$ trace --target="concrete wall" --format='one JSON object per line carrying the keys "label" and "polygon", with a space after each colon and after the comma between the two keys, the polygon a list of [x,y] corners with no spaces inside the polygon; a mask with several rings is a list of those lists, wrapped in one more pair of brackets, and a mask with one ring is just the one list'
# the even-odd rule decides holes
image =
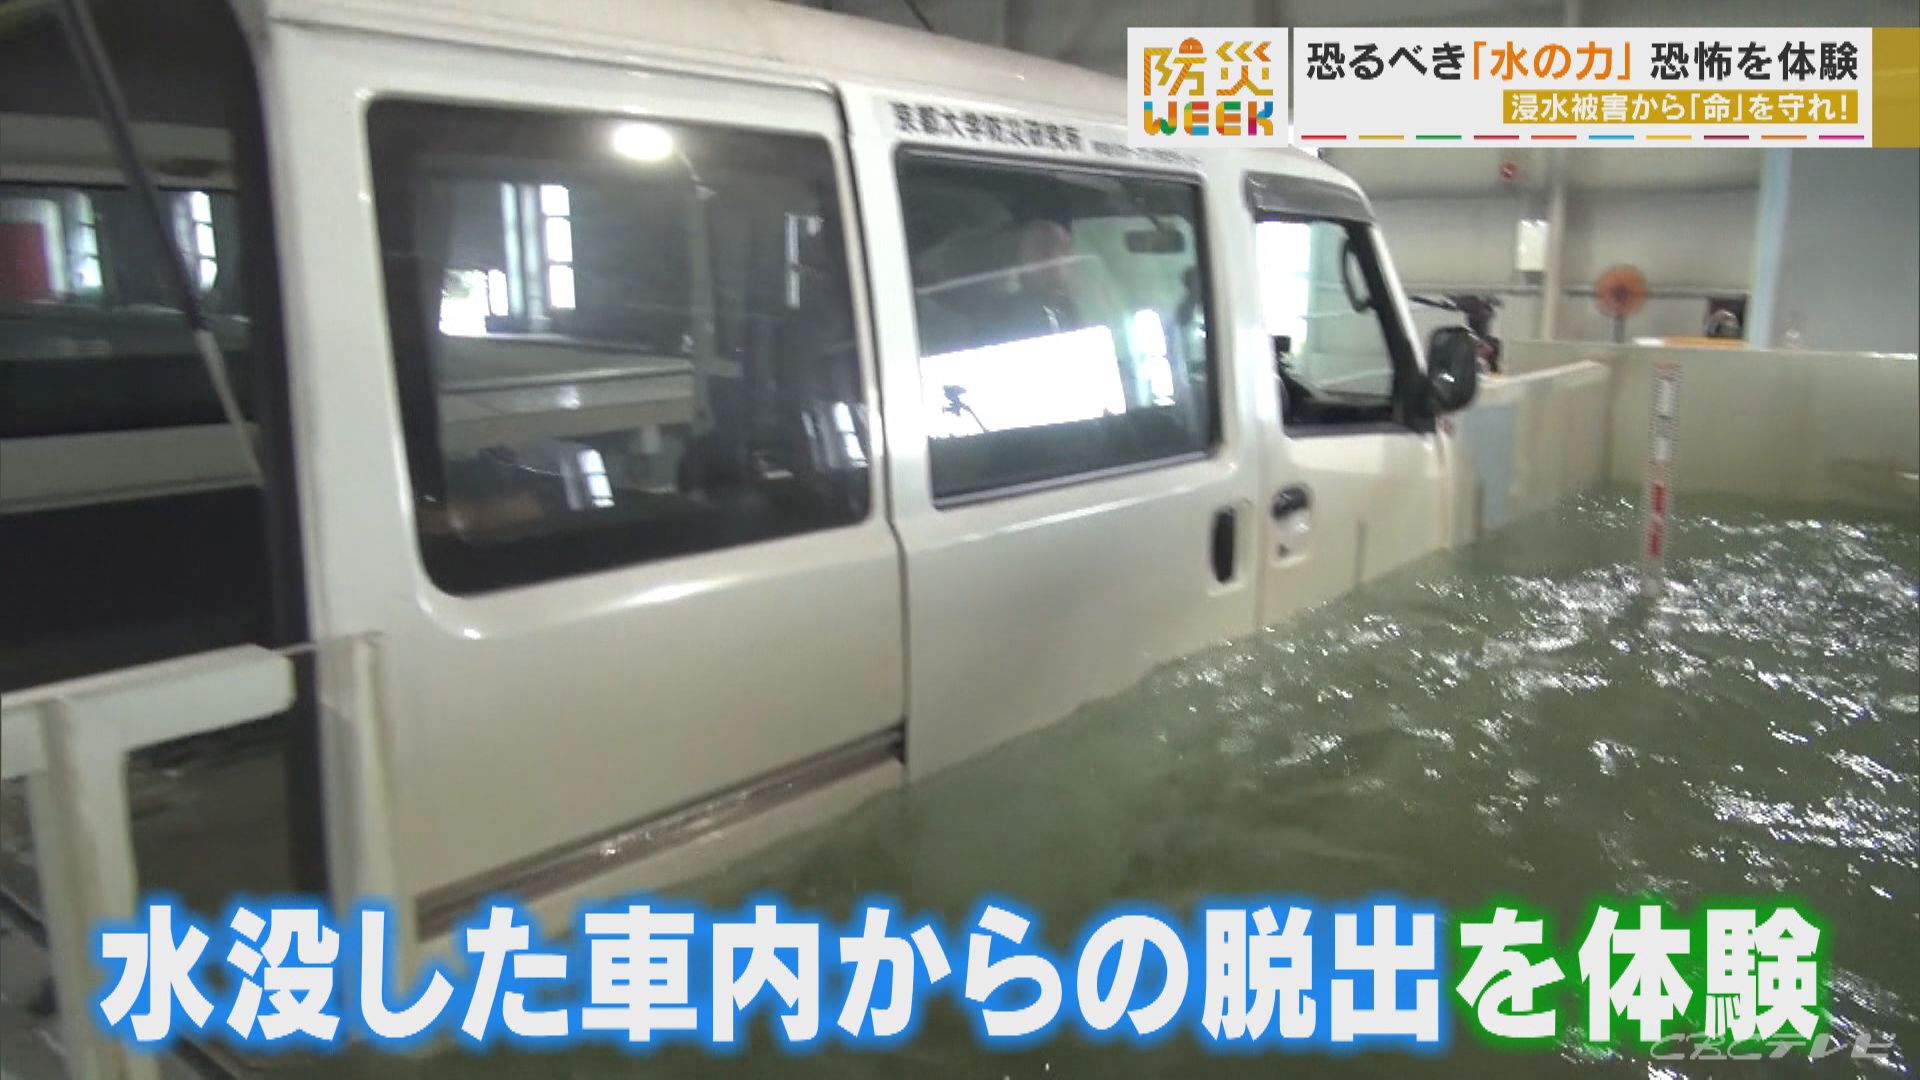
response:
{"label": "concrete wall", "polygon": [[1553,506],[1569,496],[1607,483],[1613,372],[1607,364],[1562,358],[1560,363],[1525,375],[1485,378],[1473,406],[1451,419],[1456,433],[1453,467],[1455,479],[1454,542],[1467,543],[1529,514]]}
{"label": "concrete wall", "polygon": [[1788,504],[1830,504],[1920,511],[1920,358],[1882,354],[1752,350],[1739,348],[1678,348],[1522,342],[1508,355],[1514,375],[1486,378],[1474,405],[1454,417],[1454,543],[1467,543],[1578,492],[1608,485],[1634,490],[1644,484],[1655,365],[1670,360],[1682,368],[1672,485],[1682,514],[1689,494],[1733,495]]}
{"label": "concrete wall", "polygon": [[1920,353],[1920,313],[1916,313],[1916,297],[1920,297],[1920,149],[1847,151],[1791,151],[1788,194],[1773,324],[1773,344],[1783,344],[1790,329],[1798,329],[1803,348]]}
{"label": "concrete wall", "polygon": [[1636,488],[1644,479],[1654,364],[1669,359],[1681,367],[1673,484],[1676,494],[1725,494],[1785,502],[1920,509],[1920,359],[1907,355],[1745,349],[1622,347],[1522,342],[1508,355],[1515,368],[1535,371],[1533,378],[1553,379],[1573,367],[1593,362],[1610,368],[1605,477],[1609,483]]}
{"label": "concrete wall", "polygon": [[1664,359],[1682,365],[1672,483],[1676,493],[1728,494],[1784,502],[1920,508],[1920,364],[1913,356],[1855,353],[1660,348],[1627,350],[1614,363],[1610,472],[1616,483],[1638,484],[1644,475],[1653,364]]}

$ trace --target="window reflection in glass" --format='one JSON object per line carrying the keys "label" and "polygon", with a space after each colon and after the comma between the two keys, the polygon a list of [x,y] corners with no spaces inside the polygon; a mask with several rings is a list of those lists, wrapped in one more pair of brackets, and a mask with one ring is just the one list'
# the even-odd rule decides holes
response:
{"label": "window reflection in glass", "polygon": [[0,438],[25,438],[221,424],[225,417],[181,313],[176,271],[181,257],[223,351],[242,412],[253,407],[245,270],[238,201],[231,191],[163,189],[164,240],[134,192],[118,184],[0,183],[0,348],[8,359],[0,368]]}
{"label": "window reflection in glass", "polygon": [[1273,341],[1286,389],[1285,405],[1288,422],[1383,420],[1390,414],[1394,377],[1392,305],[1383,297],[1376,303],[1369,282],[1382,281],[1372,228],[1363,224],[1331,220],[1269,219],[1257,223],[1255,236],[1264,324]]}
{"label": "window reflection in glass", "polygon": [[866,516],[870,490],[866,421],[833,158],[824,139],[685,124],[383,101],[370,112],[377,208],[424,556],[435,581],[454,592],[478,591],[847,524]]}
{"label": "window reflection in glass", "polygon": [[1203,452],[1212,443],[1214,408],[1210,389],[1197,186],[1183,180],[910,157],[901,166],[901,189],[908,225],[921,353],[920,369],[934,494],[947,498]]}

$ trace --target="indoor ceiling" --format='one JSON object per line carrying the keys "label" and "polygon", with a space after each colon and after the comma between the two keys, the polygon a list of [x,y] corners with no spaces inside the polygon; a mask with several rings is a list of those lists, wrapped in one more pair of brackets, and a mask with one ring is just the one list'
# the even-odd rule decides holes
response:
{"label": "indoor ceiling", "polygon": [[[1070,62],[1114,74],[1123,72],[1125,29],[1130,26],[1357,26],[1414,25],[1437,26],[1538,26],[1563,24],[1569,7],[1563,0],[1136,0],[788,0],[810,6],[908,26],[919,26],[922,17],[936,32]],[[1694,0],[1682,6],[1666,0],[1576,0],[1577,23],[1596,26],[1780,26],[1785,25],[1920,26],[1920,3],[1910,0]]]}
{"label": "indoor ceiling", "polygon": [[[1548,155],[1553,151],[1451,148],[1443,149],[1380,149],[1329,151],[1326,159],[1355,178],[1375,199],[1415,195],[1436,196],[1485,194],[1499,190],[1546,191],[1550,185]],[[1718,190],[1757,187],[1764,150],[1722,149],[1682,152],[1636,149],[1583,149],[1570,151],[1569,186],[1571,190]],[[1500,167],[1511,161],[1514,176],[1505,178]]]}

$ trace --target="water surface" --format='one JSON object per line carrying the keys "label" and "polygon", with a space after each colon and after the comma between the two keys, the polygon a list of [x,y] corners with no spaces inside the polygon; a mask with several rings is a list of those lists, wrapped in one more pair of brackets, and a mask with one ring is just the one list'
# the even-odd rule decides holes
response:
{"label": "water surface", "polygon": [[[1664,600],[1640,599],[1632,500],[1596,495],[1467,549],[1427,560],[1286,626],[1165,667],[1132,691],[922,784],[872,802],[851,817],[685,891],[729,907],[762,890],[841,919],[862,896],[881,892],[960,927],[984,891],[1002,892],[1032,907],[1053,950],[1065,953],[1085,921],[1117,899],[1151,900],[1185,917],[1202,897],[1296,892],[1343,901],[1387,890],[1461,909],[1507,893],[1547,909],[1566,944],[1591,898],[1655,891],[1686,912],[1709,895],[1795,893],[1830,922],[1830,1020],[1835,1033],[1895,1039],[1901,1048],[1887,1066],[1828,1058],[1820,1074],[1904,1075],[1920,1055],[1920,660],[1920,519],[1696,501],[1680,509]],[[1572,1032],[1582,999],[1567,995],[1559,1050],[1519,1056],[1481,1048],[1449,1008],[1453,1053],[1435,1060],[1378,1052],[1343,1058],[1285,1053],[1218,1058],[1183,1033],[1149,1051],[1086,1044],[1064,1026],[1049,1044],[1010,1055],[981,1049],[944,995],[909,1048],[887,1055],[832,1051],[793,1058],[767,1045],[718,1062],[682,1050],[644,1058],[603,1050],[474,1058],[458,1053],[384,1069],[427,1077],[806,1076],[837,1077],[1142,1077],[1314,1075],[1727,1075],[1726,1064],[1674,1066],[1586,1049]],[[374,1063],[356,1056],[324,1070],[360,1072]]]}

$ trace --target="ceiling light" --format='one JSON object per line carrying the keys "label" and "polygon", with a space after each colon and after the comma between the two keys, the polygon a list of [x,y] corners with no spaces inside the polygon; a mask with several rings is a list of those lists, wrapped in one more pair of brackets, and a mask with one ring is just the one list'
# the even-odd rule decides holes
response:
{"label": "ceiling light", "polygon": [[661,125],[648,122],[635,121],[622,123],[613,129],[611,141],[612,149],[619,155],[640,162],[656,162],[664,160],[675,152],[674,137],[671,131]]}

